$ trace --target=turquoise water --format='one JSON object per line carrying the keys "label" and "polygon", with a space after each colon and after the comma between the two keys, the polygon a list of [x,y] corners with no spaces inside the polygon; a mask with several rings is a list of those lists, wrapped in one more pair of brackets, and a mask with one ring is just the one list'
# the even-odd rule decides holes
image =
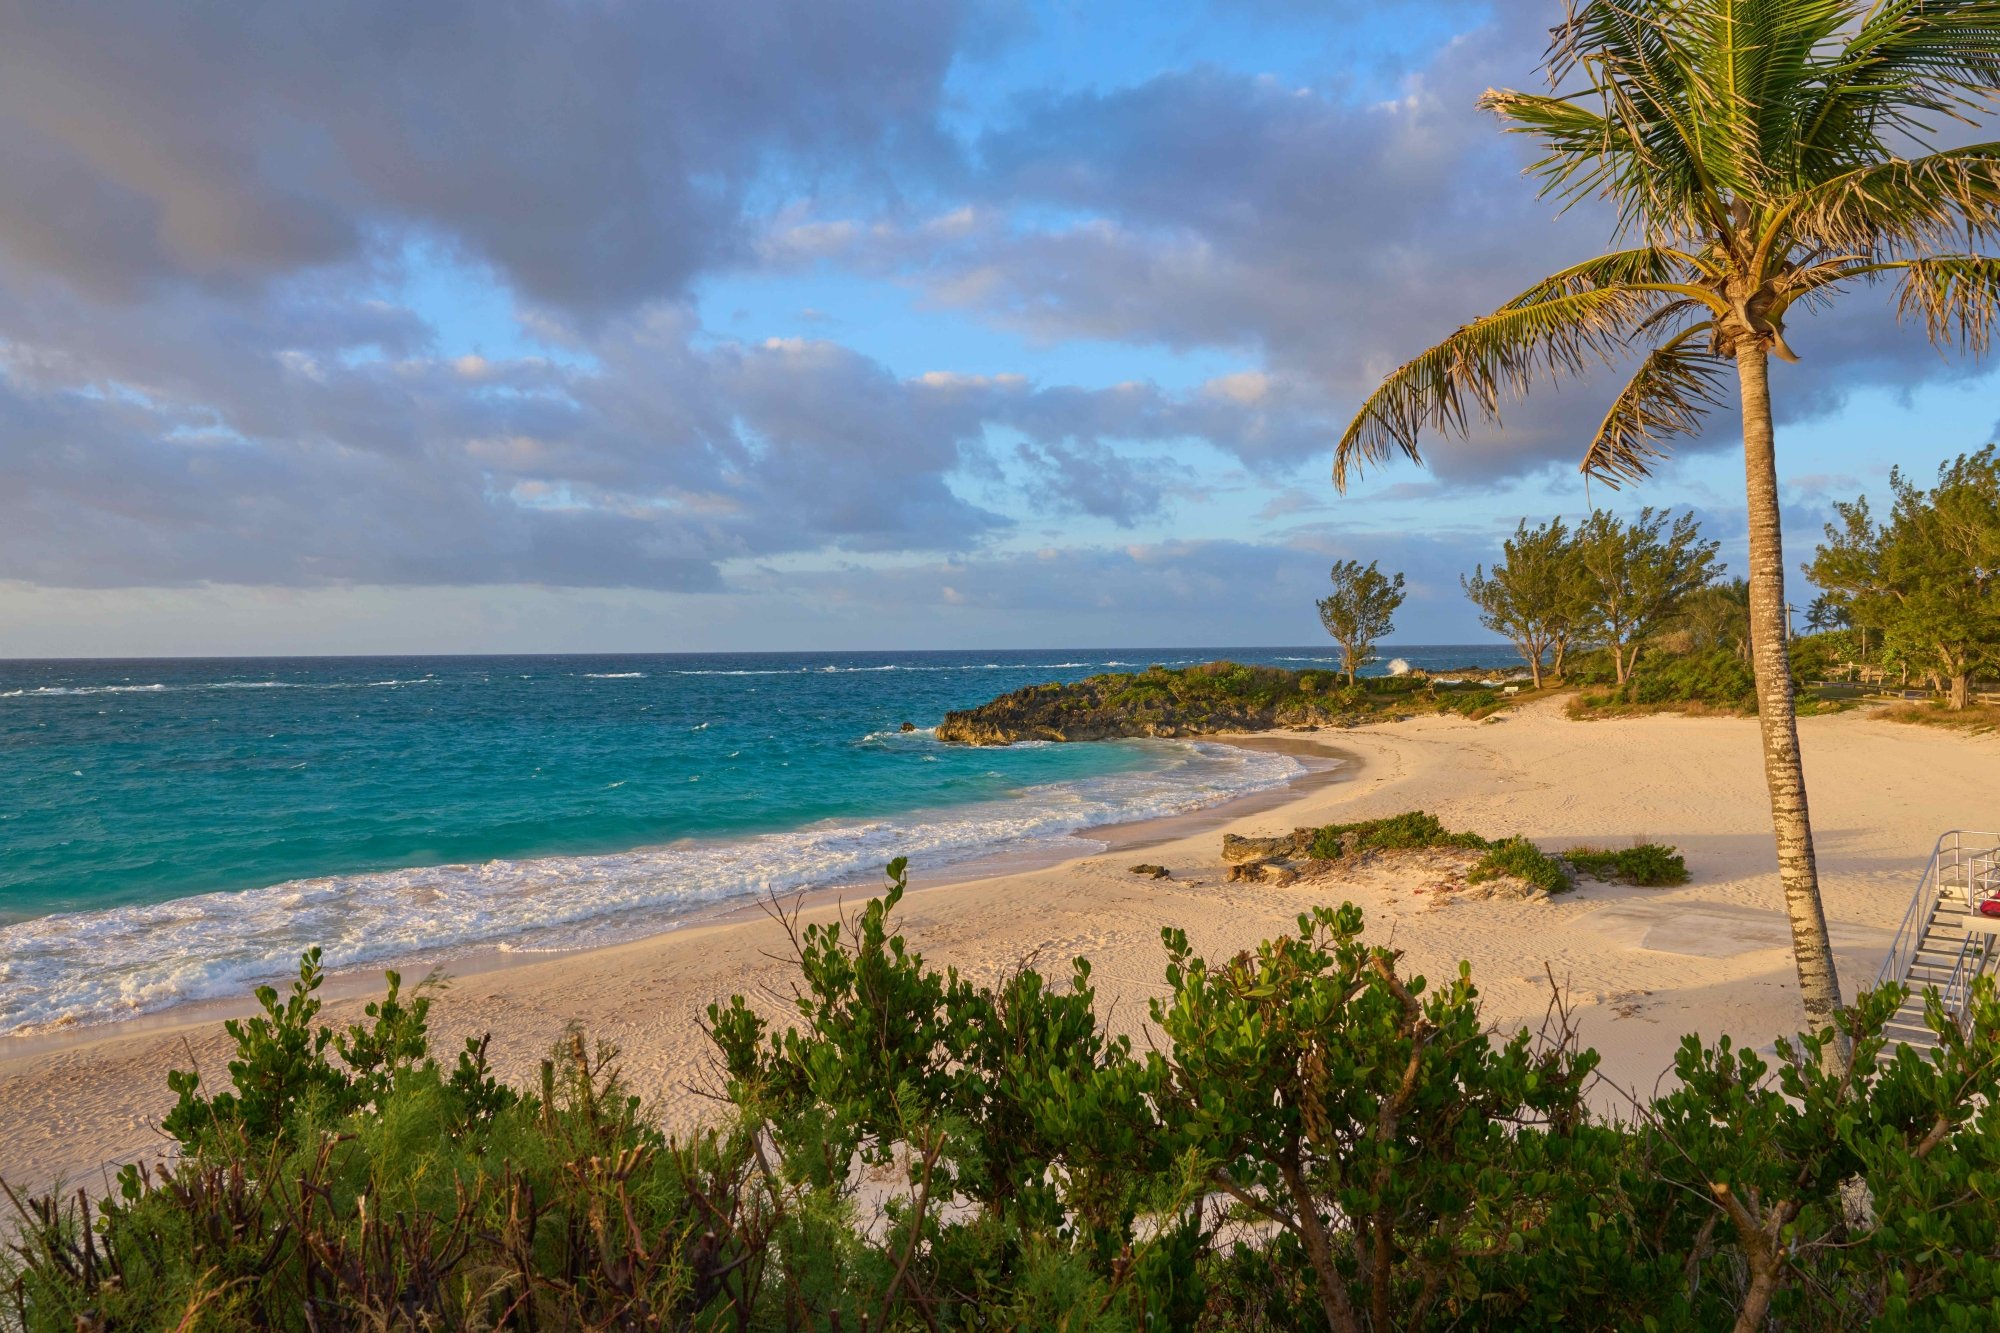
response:
{"label": "turquoise water", "polygon": [[[939,745],[927,732],[943,713],[1032,682],[1224,656],[1299,665],[1329,657],[1317,649],[1153,651],[0,662],[0,1030],[107,1019],[243,989],[250,981],[281,974],[303,946],[321,943],[335,967],[480,949],[569,949],[669,927],[721,902],[872,876],[890,856],[906,852],[922,868],[1073,835],[1094,825],[1185,810],[1288,781],[1295,761],[1192,742],[1148,741],[974,749]],[[1399,648],[1413,666],[1515,662],[1506,648]]]}

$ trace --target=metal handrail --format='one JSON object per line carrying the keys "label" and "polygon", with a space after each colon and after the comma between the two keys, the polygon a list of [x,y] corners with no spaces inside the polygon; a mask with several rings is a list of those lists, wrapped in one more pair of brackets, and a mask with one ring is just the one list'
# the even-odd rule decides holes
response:
{"label": "metal handrail", "polygon": [[[2000,869],[2000,834],[1953,829],[1940,836],[1876,980],[1878,985],[1905,981],[1948,889],[1955,889],[1963,896],[1968,912],[1976,910],[1974,888],[1989,888]],[[1994,937],[1984,932],[1966,932],[1951,973],[1939,988],[1941,1004],[1962,1027],[1968,1021],[1971,982],[1985,970],[1993,951]]]}
{"label": "metal handrail", "polygon": [[1972,982],[1984,972],[1992,949],[1994,937],[1983,933],[1968,934],[1961,948],[1952,972],[1940,989],[1940,1000],[1945,1012],[1955,1020],[1963,1032],[1971,1021],[1970,1003]]}
{"label": "metal handrail", "polygon": [[1941,863],[1947,851],[1947,841],[1955,860],[1960,843],[1960,831],[1952,830],[1940,835],[1878,975],[1876,985],[1900,984],[1906,977],[1934,916],[1939,896],[1939,879]]}
{"label": "metal handrail", "polygon": [[[1877,985],[1904,980],[1934,917],[1949,872],[1969,870],[1969,859],[1992,853],[2000,844],[2000,833],[1968,830],[1949,830],[1940,836],[1878,975]],[[1964,887],[1970,908],[1969,876],[1956,876],[1968,880]]]}
{"label": "metal handrail", "polygon": [[[1971,988],[1973,980],[1983,973],[1991,956],[1995,937],[1987,932],[1969,930],[1940,996],[1946,1010],[1964,1030],[1971,1021]],[[1994,896],[1996,871],[2000,871],[2000,849],[1988,849],[1965,858],[1965,891],[1969,912],[1977,912],[1979,899]]]}

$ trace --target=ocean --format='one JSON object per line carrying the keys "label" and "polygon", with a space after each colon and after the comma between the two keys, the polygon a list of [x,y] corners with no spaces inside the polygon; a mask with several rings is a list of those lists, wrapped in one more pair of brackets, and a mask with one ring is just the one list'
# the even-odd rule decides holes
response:
{"label": "ocean", "polygon": [[[942,714],[1031,683],[1223,657],[1295,667],[1336,663],[1327,648],[1165,650],[61,661],[0,661],[0,1034],[99,1022],[228,995],[288,974],[302,948],[318,943],[334,968],[489,951],[558,951],[636,938],[763,895],[839,883],[872,883],[891,856],[909,855],[914,876],[973,857],[1053,845],[1089,851],[1075,835],[1097,825],[1177,813],[1284,784],[1300,771],[1295,759],[1196,741],[1142,740],[979,749],[940,745],[929,733]],[[1403,646],[1382,651],[1421,667],[1519,664],[1504,645]]]}

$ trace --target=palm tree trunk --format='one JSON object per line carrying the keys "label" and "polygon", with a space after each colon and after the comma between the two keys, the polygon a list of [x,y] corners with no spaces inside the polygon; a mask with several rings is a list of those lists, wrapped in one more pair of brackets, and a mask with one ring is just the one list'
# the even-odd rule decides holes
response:
{"label": "palm tree trunk", "polygon": [[[1748,520],[1750,615],[1754,674],[1780,876],[1793,935],[1793,948],[1808,1030],[1831,1028],[1842,1000],[1819,890],[1785,635],[1782,543],[1766,348],[1745,338],[1737,349],[1744,436]],[[1845,1073],[1851,1054],[1846,1040],[1837,1030],[1822,1059],[1831,1071]]]}

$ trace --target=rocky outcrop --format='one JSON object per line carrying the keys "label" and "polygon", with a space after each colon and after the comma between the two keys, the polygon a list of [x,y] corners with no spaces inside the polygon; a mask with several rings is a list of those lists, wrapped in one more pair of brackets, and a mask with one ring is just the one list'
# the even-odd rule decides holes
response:
{"label": "rocky outcrop", "polygon": [[1344,716],[1340,702],[1320,695],[1332,689],[1330,672],[1297,672],[1220,662],[1176,671],[1156,669],[1144,673],[1095,676],[1081,681],[1029,686],[972,709],[947,713],[935,732],[938,740],[971,745],[1003,745],[1025,740],[1080,741],[1135,737],[1184,737],[1227,731],[1249,731],[1328,725]]}
{"label": "rocky outcrop", "polygon": [[1171,878],[1171,871],[1167,867],[1152,863],[1141,863],[1129,866],[1129,874],[1142,875],[1157,879]]}
{"label": "rocky outcrop", "polygon": [[[1416,672],[1350,687],[1338,673],[1324,670],[1296,671],[1218,661],[1180,669],[1153,667],[1142,673],[1098,675],[1077,681],[1028,686],[975,708],[947,713],[935,732],[940,741],[972,745],[1004,745],[1024,740],[1083,741],[1133,737],[1187,737],[1220,732],[1303,729],[1397,720],[1417,712],[1456,708],[1470,685],[1448,685]],[[1472,669],[1462,674],[1469,679],[1481,673]]]}
{"label": "rocky outcrop", "polygon": [[1310,844],[1314,830],[1308,828],[1296,830],[1292,834],[1279,837],[1249,837],[1225,833],[1222,838],[1222,859],[1226,862],[1242,862],[1287,857],[1304,854]]}

